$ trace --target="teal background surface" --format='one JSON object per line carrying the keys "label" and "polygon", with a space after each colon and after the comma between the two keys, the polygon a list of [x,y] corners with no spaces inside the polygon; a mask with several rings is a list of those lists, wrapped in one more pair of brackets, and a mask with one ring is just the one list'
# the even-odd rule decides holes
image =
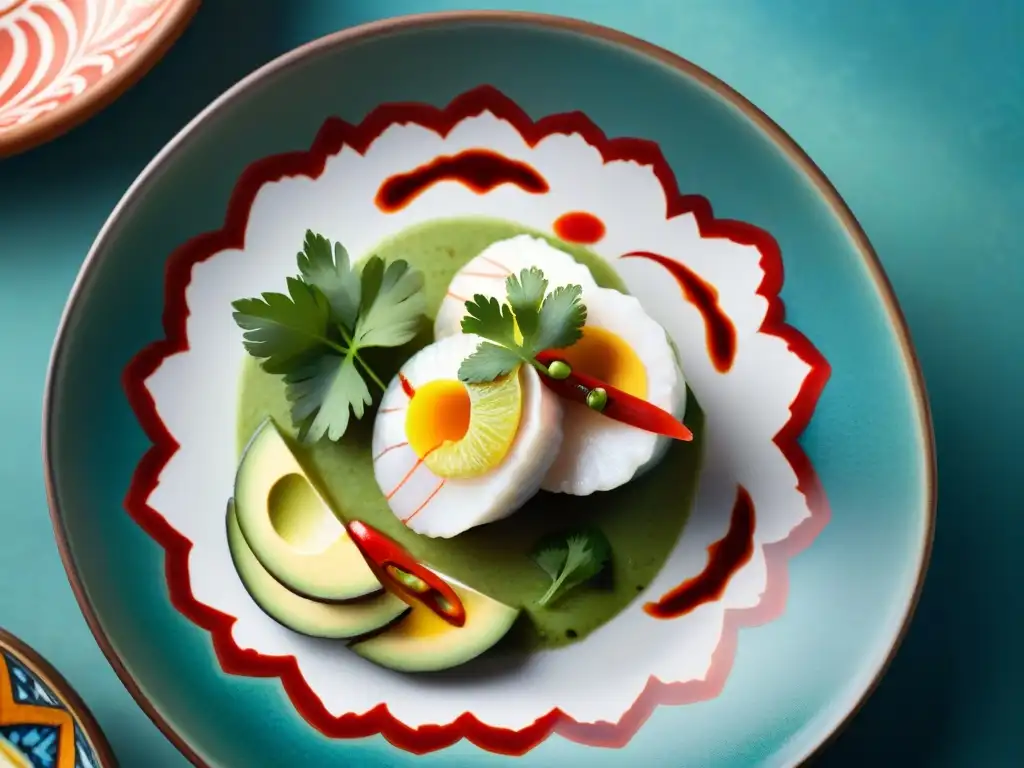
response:
{"label": "teal background surface", "polygon": [[[1024,529],[1014,438],[1024,424],[1020,398],[1024,360],[1018,348],[1024,301],[1024,270],[1014,226],[1024,201],[1024,105],[1024,21],[1020,3],[966,4],[856,3],[758,2],[562,2],[505,6],[580,16],[636,34],[684,55],[736,87],[788,130],[834,181],[872,238],[908,316],[932,396],[939,450],[940,490],[939,526],[933,565],[918,617],[890,675],[847,733],[820,761],[824,765],[1011,766],[1023,759],[1012,725],[1019,722],[1020,659],[1010,651],[1022,645],[1020,599],[1012,590],[1010,559]],[[150,76],[97,118],[67,136],[24,156],[0,162],[0,314],[8,347],[0,414],[10,437],[0,449],[0,476],[8,490],[0,524],[0,622],[48,656],[88,700],[125,766],[178,766],[184,762],[137,709],[95,647],[64,578],[47,519],[38,451],[41,392],[50,345],[64,299],[87,248],[110,210],[145,163],[192,115],[241,76],[283,51],[329,31],[386,15],[470,5],[438,2],[248,2],[206,0],[192,28]]]}

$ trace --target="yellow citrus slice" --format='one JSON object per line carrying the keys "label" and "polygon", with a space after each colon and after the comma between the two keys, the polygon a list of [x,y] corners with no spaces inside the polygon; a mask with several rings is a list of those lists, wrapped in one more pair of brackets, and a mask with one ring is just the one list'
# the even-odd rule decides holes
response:
{"label": "yellow citrus slice", "polygon": [[410,446],[434,474],[447,478],[470,478],[485,474],[499,465],[510,449],[517,433],[522,414],[523,396],[519,369],[508,375],[485,384],[468,384],[452,379],[435,380],[419,387],[409,405],[406,416],[406,433]]}

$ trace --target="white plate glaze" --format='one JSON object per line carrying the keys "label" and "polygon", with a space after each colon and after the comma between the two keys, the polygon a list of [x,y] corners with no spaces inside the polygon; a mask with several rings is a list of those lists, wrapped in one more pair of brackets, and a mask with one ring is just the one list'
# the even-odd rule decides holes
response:
{"label": "white plate glaze", "polygon": [[[747,224],[715,220],[703,198],[679,195],[670,170],[653,143],[608,139],[581,114],[558,116],[535,123],[498,92],[485,87],[463,95],[443,111],[423,106],[384,106],[356,126],[328,119],[310,152],[261,160],[248,169],[232,200],[228,221],[242,247],[219,249],[191,266],[187,289],[177,283],[188,275],[170,270],[168,302],[187,305],[187,349],[165,358],[141,355],[126,378],[139,377],[133,399],[148,400],[179,449],[167,461],[152,492],[137,473],[133,514],[157,516],[192,544],[186,571],[193,601],[234,620],[229,636],[218,636],[218,650],[267,660],[294,657],[291,697],[317,701],[330,717],[377,718],[383,711],[396,729],[474,723],[470,738],[484,745],[510,731],[551,730],[586,744],[623,745],[658,704],[678,704],[717,696],[729,674],[739,626],[765,622],[779,615],[786,597],[786,559],[809,544],[828,520],[828,507],[814,473],[796,441],[829,375],[828,364],[804,337],[781,320],[782,261],[772,237]],[[414,224],[441,217],[483,215],[512,220],[548,233],[559,215],[586,210],[603,220],[607,234],[591,248],[611,263],[649,313],[664,325],[680,349],[687,381],[706,413],[706,455],[692,517],[660,574],[626,610],[578,644],[525,657],[511,672],[486,659],[453,675],[430,678],[396,675],[363,662],[341,645],[302,637],[277,625],[255,605],[235,575],[225,540],[222,511],[236,472],[236,411],[239,368],[245,355],[229,303],[280,284],[294,271],[294,254],[307,228],[343,242],[356,258],[385,238]],[[383,182],[442,156],[481,147],[529,165],[544,177],[550,189],[537,195],[508,182],[481,194],[451,180],[435,184],[396,213],[383,212],[373,201]],[[741,488],[748,492],[756,512],[752,555],[717,598],[674,620],[656,620],[643,607],[705,568],[709,547],[725,536]],[[717,292],[717,305],[736,333],[732,361],[711,355],[705,317],[660,263],[621,255],[649,251],[683,265]],[[601,696],[577,682],[614,662],[615,673],[602,675]],[[186,244],[179,256],[207,247],[208,241]]]}

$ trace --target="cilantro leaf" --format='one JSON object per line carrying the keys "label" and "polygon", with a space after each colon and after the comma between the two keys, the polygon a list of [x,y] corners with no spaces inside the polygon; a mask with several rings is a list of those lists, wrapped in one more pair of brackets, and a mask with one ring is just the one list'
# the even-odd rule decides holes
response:
{"label": "cilantro leaf", "polygon": [[545,298],[539,314],[539,326],[533,342],[536,351],[570,346],[580,339],[587,317],[586,307],[581,303],[582,289],[580,285],[568,285],[557,288]]}
{"label": "cilantro leaf", "polygon": [[518,347],[515,337],[515,317],[510,306],[506,304],[500,304],[496,298],[476,294],[472,300],[466,302],[466,315],[461,322],[462,333],[478,335],[505,347]]}
{"label": "cilantro leaf", "polygon": [[557,579],[567,559],[567,550],[556,546],[552,546],[536,551],[533,555],[534,560],[548,575],[553,581]]}
{"label": "cilantro leaf", "polygon": [[334,244],[333,255],[330,242],[323,236],[307,230],[302,252],[298,253],[298,267],[305,282],[320,289],[328,299],[332,312],[338,321],[348,330],[353,330],[359,311],[361,298],[361,283],[359,274],[352,268],[347,250],[339,241]]}
{"label": "cilantro leaf", "polygon": [[523,361],[522,357],[515,351],[489,342],[482,342],[473,353],[461,363],[458,373],[459,379],[466,383],[484,383],[491,382],[514,371]]}
{"label": "cilantro leaf", "polygon": [[361,278],[363,305],[353,333],[353,343],[357,348],[401,346],[414,338],[419,329],[420,321],[426,310],[426,302],[423,294],[424,280],[422,273],[411,268],[405,260],[392,261],[385,267],[382,259],[373,255],[363,267]]}
{"label": "cilantro leaf", "polygon": [[602,572],[611,558],[611,545],[602,531],[595,527],[589,527],[578,531],[554,534],[544,538],[536,545],[531,557],[552,580],[551,586],[538,601],[538,605],[545,606],[571,589],[592,579]]}
{"label": "cilantro leaf", "polygon": [[508,301],[521,334],[525,339],[534,336],[538,329],[539,312],[547,289],[548,283],[540,269],[534,267],[529,269],[523,269],[519,276],[511,275],[506,279],[506,290]]}
{"label": "cilantro leaf", "polygon": [[382,285],[385,268],[385,262],[379,257],[375,255],[368,258],[362,267],[360,276],[361,282],[361,289],[363,306],[368,307],[374,303]]}
{"label": "cilantro leaf", "polygon": [[466,303],[467,314],[461,324],[463,332],[480,336],[489,341],[481,342],[473,353],[462,362],[457,376],[465,383],[483,383],[492,381],[513,371],[521,362],[532,363],[532,356],[517,343],[515,335],[516,319],[510,306],[506,304],[500,304],[496,298],[476,294],[472,300]]}
{"label": "cilantro leaf", "polygon": [[243,299],[232,302],[234,322],[243,330],[243,343],[248,353],[262,361],[261,366],[268,372],[274,374],[284,373],[313,355],[327,351],[338,345],[331,338],[331,311],[329,301],[321,290],[296,278],[287,278],[288,293],[263,293],[260,298]]}
{"label": "cilantro leaf", "polygon": [[291,404],[291,413],[293,421],[300,426],[300,440],[317,441],[324,437],[334,441],[339,440],[347,430],[352,414],[357,419],[362,418],[366,409],[372,402],[370,391],[357,368],[352,354],[344,355],[328,354],[287,374],[285,378],[287,397]]}
{"label": "cilantro leaf", "polygon": [[361,350],[372,347],[402,346],[416,335],[426,309],[423,275],[402,259],[386,264],[378,256],[371,257],[360,272],[355,269],[343,245],[307,230],[302,250],[297,257],[300,276],[287,278],[287,293],[264,293],[259,297],[233,301],[235,323],[243,330],[243,343],[247,352],[261,361],[263,370],[283,377],[294,423],[302,439],[340,439],[352,421],[363,417],[373,401],[365,375],[383,392],[387,387],[361,355]]}
{"label": "cilantro leaf", "polygon": [[570,346],[581,338],[587,315],[586,307],[581,303],[582,289],[580,285],[568,285],[556,289],[545,297],[548,282],[539,268],[521,270],[520,276],[510,275],[506,280],[507,303],[478,294],[465,303],[466,313],[460,325],[464,333],[478,335],[485,339],[460,367],[458,376],[464,383],[484,383],[514,370],[516,360],[532,365],[543,373],[548,373],[547,368],[535,359],[536,354],[547,349]]}

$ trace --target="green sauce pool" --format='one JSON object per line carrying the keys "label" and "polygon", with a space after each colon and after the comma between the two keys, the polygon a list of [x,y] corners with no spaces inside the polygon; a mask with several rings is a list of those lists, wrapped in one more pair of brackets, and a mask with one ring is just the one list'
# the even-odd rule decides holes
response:
{"label": "green sauce pool", "polygon": [[[656,576],[682,533],[695,495],[701,456],[703,414],[689,392],[686,422],[695,435],[693,443],[674,442],[662,462],[638,479],[616,489],[583,497],[541,492],[508,518],[467,531],[451,539],[433,539],[414,533],[395,518],[374,478],[371,447],[374,411],[352,423],[342,441],[293,446],[298,458],[342,519],[361,520],[395,539],[421,562],[507,604],[522,607],[525,613],[508,641],[528,649],[561,646],[582,638],[624,609]],[[396,373],[401,363],[432,340],[432,322],[455,272],[491,244],[523,233],[542,237],[589,268],[599,285],[625,290],[614,270],[593,252],[511,222],[480,218],[438,219],[404,230],[380,244],[373,252],[388,261],[401,258],[424,273],[429,322],[419,337],[401,349],[382,352],[371,363],[386,382]],[[596,524],[610,540],[613,552],[610,569],[592,585],[580,585],[546,608],[535,603],[550,585],[550,578],[528,557],[535,543],[546,533],[579,527]],[[270,415],[291,438],[295,436],[281,379],[262,371],[255,360],[247,357],[241,372],[237,440],[239,454],[260,423]]]}

